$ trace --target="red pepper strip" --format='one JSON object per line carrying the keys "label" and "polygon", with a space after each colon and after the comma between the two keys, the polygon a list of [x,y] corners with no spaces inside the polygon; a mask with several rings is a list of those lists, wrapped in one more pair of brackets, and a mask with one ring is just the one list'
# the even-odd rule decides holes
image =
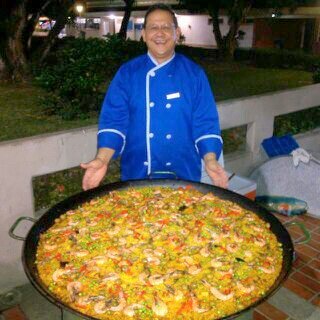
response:
{"label": "red pepper strip", "polygon": [[67,230],[63,232],[62,235],[64,236],[68,236],[74,233],[75,232],[71,230]]}
{"label": "red pepper strip", "polygon": [[223,280],[230,279],[232,278],[232,274],[228,273],[224,275],[219,279]]}
{"label": "red pepper strip", "polygon": [[228,213],[229,215],[238,216],[240,215],[240,212],[234,211],[229,211]]}
{"label": "red pepper strip", "polygon": [[195,221],[195,226],[198,227],[202,227],[204,224],[202,221],[198,220]]}
{"label": "red pepper strip", "polygon": [[62,257],[61,253],[57,253],[55,256],[56,259],[60,261],[61,261]]}
{"label": "red pepper strip", "polygon": [[229,288],[224,290],[223,289],[223,293],[226,295],[231,293],[231,289]]}
{"label": "red pepper strip", "polygon": [[177,314],[182,314],[180,313],[188,312],[192,310],[193,302],[192,304],[192,299],[188,299],[190,300],[185,301],[181,306],[179,310],[178,309]]}
{"label": "red pepper strip", "polygon": [[192,185],[186,185],[185,188],[185,190],[190,190],[194,189]]}
{"label": "red pepper strip", "polygon": [[163,219],[157,221],[160,223],[163,227],[163,225],[167,225],[170,221],[170,219],[168,218],[167,219]]}

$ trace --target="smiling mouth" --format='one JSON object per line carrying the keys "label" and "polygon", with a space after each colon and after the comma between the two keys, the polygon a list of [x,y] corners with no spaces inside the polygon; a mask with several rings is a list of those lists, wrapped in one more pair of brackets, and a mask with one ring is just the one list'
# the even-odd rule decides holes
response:
{"label": "smiling mouth", "polygon": [[153,41],[155,42],[153,43],[158,44],[164,44],[167,42],[165,40],[157,39]]}

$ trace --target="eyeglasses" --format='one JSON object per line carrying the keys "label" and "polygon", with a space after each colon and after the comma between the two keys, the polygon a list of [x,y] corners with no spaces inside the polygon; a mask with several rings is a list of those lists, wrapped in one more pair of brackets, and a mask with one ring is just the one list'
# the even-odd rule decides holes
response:
{"label": "eyeglasses", "polygon": [[162,25],[150,25],[146,26],[146,30],[151,33],[156,33],[160,31],[160,30],[165,33],[170,34],[172,33],[175,27],[175,25],[173,24],[166,24]]}

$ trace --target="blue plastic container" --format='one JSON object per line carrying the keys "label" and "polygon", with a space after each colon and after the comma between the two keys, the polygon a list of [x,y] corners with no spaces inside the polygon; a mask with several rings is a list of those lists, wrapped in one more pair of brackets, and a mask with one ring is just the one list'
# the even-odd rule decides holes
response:
{"label": "blue plastic container", "polygon": [[299,146],[295,139],[290,135],[289,134],[281,137],[276,137],[274,136],[270,138],[265,139],[262,141],[262,145],[265,151],[269,157],[273,157],[277,156],[286,155],[290,154],[295,149],[299,148]]}

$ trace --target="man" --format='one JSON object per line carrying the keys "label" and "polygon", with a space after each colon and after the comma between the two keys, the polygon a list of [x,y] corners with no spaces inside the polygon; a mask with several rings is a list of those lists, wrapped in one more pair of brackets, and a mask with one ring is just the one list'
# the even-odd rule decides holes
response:
{"label": "man", "polygon": [[153,178],[178,178],[195,181],[200,181],[201,175],[201,159],[204,160],[205,169],[215,185],[226,188],[228,179],[224,170],[217,161],[221,153],[222,147],[218,115],[211,89],[204,71],[197,65],[183,55],[175,53],[175,44],[181,33],[174,12],[164,4],[156,4],[147,11],[142,32],[143,39],[148,47],[148,53],[132,60],[121,66],[110,85],[104,101],[99,120],[98,141],[98,151],[95,159],[88,163],[80,165],[86,170],[83,180],[83,189],[86,190],[97,187],[107,172],[110,160],[121,155],[121,180],[127,180]]}

